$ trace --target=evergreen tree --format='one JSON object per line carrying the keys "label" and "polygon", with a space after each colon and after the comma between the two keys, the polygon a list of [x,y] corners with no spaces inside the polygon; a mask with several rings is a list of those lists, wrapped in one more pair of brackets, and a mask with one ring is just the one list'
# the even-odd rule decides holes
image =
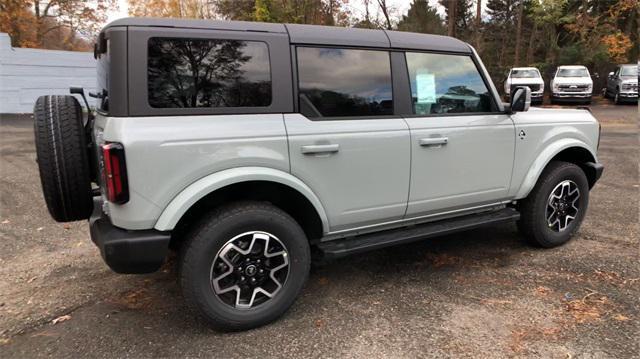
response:
{"label": "evergreen tree", "polygon": [[409,9],[406,15],[403,15],[397,26],[398,30],[423,33],[438,34],[446,34],[446,29],[441,18],[437,13],[436,9],[430,6],[427,0],[414,0]]}

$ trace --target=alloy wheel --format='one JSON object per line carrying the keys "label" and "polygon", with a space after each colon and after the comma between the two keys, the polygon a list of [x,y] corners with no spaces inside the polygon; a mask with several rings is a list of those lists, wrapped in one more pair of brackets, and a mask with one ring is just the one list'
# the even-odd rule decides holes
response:
{"label": "alloy wheel", "polygon": [[289,274],[289,255],[286,247],[279,239],[270,233],[259,231],[249,231],[236,236],[225,243],[218,252],[213,261],[210,272],[210,280],[213,291],[222,302],[237,309],[251,309],[272,299],[283,287]]}
{"label": "alloy wheel", "polygon": [[548,199],[546,209],[546,216],[548,227],[556,232],[561,232],[565,231],[578,215],[580,203],[580,192],[576,183],[570,180],[564,180],[557,185],[551,192]]}

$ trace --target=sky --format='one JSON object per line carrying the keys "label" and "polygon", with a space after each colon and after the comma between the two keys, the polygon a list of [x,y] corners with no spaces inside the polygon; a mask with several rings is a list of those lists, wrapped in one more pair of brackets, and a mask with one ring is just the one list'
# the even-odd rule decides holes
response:
{"label": "sky", "polygon": [[[389,6],[393,11],[393,16],[397,18],[406,13],[410,6],[411,0],[387,0]],[[128,8],[128,0],[118,0],[118,9],[109,13],[108,22],[128,16],[127,10]],[[362,0],[351,0],[348,5],[355,16],[359,17],[363,17],[365,13],[365,9]],[[439,15],[444,16],[444,8],[438,4],[438,0],[429,0],[429,3],[437,8]],[[376,1],[372,0],[370,7],[370,12],[375,15],[375,12],[377,8]],[[483,9],[482,8],[483,14],[486,10],[486,0],[484,0],[482,5]]]}

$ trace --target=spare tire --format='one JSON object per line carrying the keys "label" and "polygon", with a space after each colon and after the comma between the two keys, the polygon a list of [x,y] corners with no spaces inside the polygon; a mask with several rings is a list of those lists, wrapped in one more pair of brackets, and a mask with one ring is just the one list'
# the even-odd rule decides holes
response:
{"label": "spare tire", "polygon": [[93,205],[86,134],[83,126],[82,115],[82,109],[77,99],[72,96],[58,96],[39,96],[34,107],[34,128],[37,159],[44,197],[51,216],[58,222],[67,222],[81,220],[89,218],[93,209]]}

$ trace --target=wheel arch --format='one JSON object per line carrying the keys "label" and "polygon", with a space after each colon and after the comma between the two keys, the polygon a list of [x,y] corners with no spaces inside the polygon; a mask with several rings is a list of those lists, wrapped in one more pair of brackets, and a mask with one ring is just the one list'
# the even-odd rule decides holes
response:
{"label": "wheel arch", "polygon": [[308,186],[297,178],[288,173],[275,169],[260,167],[239,167],[218,172],[204,177],[185,188],[166,206],[153,228],[162,231],[168,231],[172,230],[181,231],[189,223],[213,207],[230,200],[258,200],[267,201],[281,208],[299,222],[309,239],[317,239],[329,231],[329,225],[326,213],[319,199]]}
{"label": "wheel arch", "polygon": [[586,143],[576,139],[566,139],[559,141],[548,147],[541,153],[538,156],[530,168],[526,176],[515,197],[517,199],[521,199],[527,197],[537,182],[544,169],[553,161],[563,161],[573,163],[579,166],[585,173],[591,189],[597,180],[597,176],[593,168],[589,167],[587,163],[596,163],[597,159],[596,155],[589,147]]}

